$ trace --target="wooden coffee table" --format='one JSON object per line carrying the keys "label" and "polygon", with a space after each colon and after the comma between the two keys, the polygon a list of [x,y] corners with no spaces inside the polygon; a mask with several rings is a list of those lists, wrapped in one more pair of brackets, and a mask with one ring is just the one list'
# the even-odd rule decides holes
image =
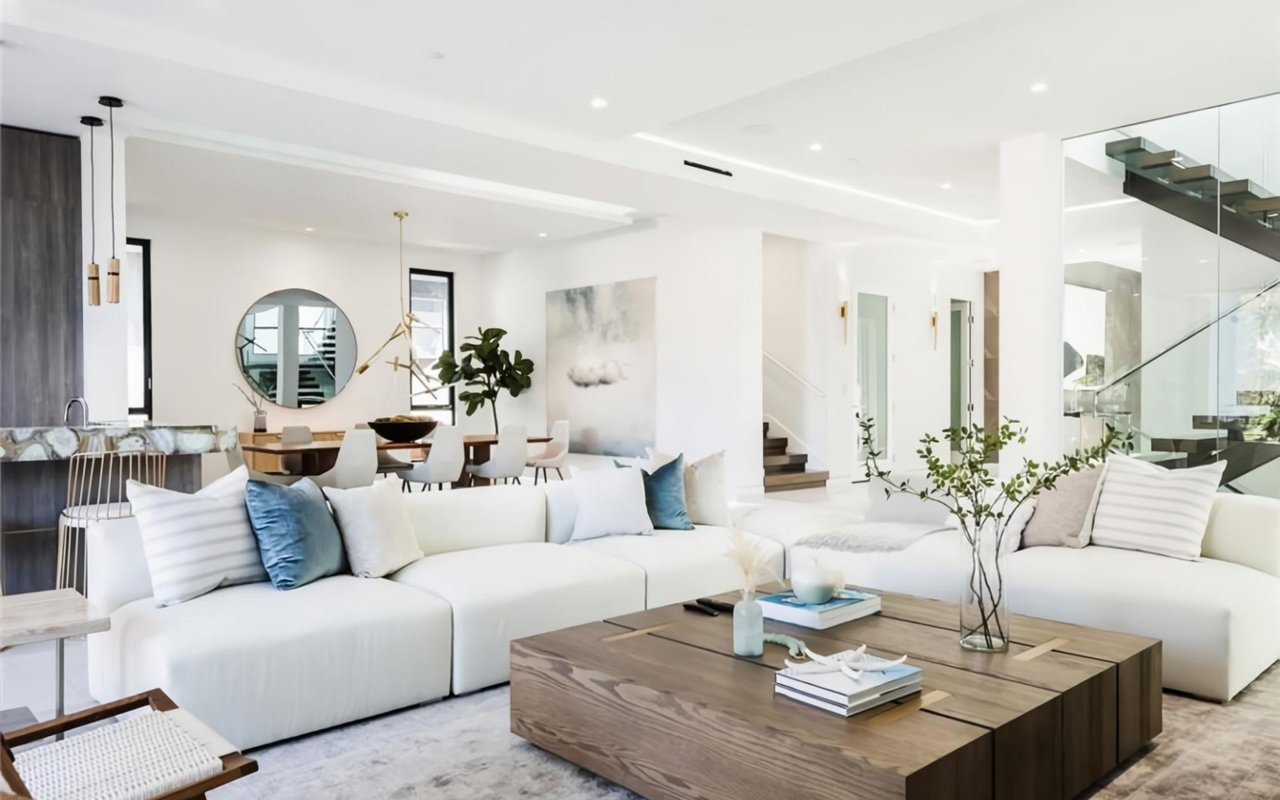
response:
{"label": "wooden coffee table", "polygon": [[763,658],[743,659],[732,656],[732,621],[728,613],[712,618],[670,606],[514,641],[511,647],[511,730],[540,747],[649,798],[1005,798],[1074,798],[1161,732],[1161,641],[1015,615],[1011,623],[1012,646],[1006,654],[984,654],[961,650],[957,640],[958,608],[951,604],[882,592],[884,611],[878,615],[820,632],[766,620],[766,630],[794,635],[821,653],[867,644],[870,652],[887,657],[906,653],[923,671],[923,692],[917,697],[845,719],[773,694],[775,671],[783,666],[784,648],[767,644]]}

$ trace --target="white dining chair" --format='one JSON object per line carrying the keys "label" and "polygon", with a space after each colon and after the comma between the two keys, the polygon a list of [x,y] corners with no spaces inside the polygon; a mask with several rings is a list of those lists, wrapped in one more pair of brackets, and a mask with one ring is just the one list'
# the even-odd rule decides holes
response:
{"label": "white dining chair", "polygon": [[[314,436],[309,426],[283,426],[281,430],[281,443],[285,445],[300,444],[308,444],[314,441]],[[284,473],[298,475],[303,473],[303,456],[299,454],[281,456],[282,469]]]}
{"label": "white dining chair", "polygon": [[544,483],[549,479],[548,470],[555,469],[560,479],[564,479],[561,469],[565,466],[569,449],[570,425],[569,420],[558,420],[553,423],[550,432],[551,440],[540,454],[535,455],[526,462],[526,466],[534,468],[534,484],[537,485],[540,469]]}
{"label": "white dining chair", "polygon": [[371,486],[377,475],[377,438],[372,430],[351,429],[344,434],[333,469],[312,477],[317,486],[342,489]]}
{"label": "white dining chair", "polygon": [[413,466],[400,474],[404,482],[401,487],[411,491],[411,484],[418,483],[422,484],[422,491],[429,490],[432,484],[443,490],[445,484],[451,484],[460,480],[465,464],[465,452],[463,434],[456,426],[438,426],[432,434],[426,460]]}
{"label": "white dining chair", "polygon": [[497,445],[493,449],[489,460],[481,464],[467,464],[467,471],[475,477],[496,482],[500,480],[509,484],[513,479],[518,485],[525,466],[528,446],[525,426],[509,425],[503,427],[499,433]]}
{"label": "white dining chair", "polygon": [[[409,469],[413,465],[397,457],[388,451],[379,449],[376,451],[378,464],[377,471],[378,475],[398,475]],[[371,429],[367,422],[357,423],[354,427],[359,430]],[[382,436],[376,436],[377,442],[381,444],[387,441]]]}

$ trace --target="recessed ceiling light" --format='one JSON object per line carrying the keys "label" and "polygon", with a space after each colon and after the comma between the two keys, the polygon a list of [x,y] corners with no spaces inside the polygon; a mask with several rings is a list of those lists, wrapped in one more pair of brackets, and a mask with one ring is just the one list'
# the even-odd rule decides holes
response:
{"label": "recessed ceiling light", "polygon": [[307,232],[313,232],[314,228],[310,226],[306,226],[308,227],[304,227],[304,231]]}
{"label": "recessed ceiling light", "polygon": [[443,60],[447,57],[443,52],[437,51],[431,51],[427,56],[432,60]]}
{"label": "recessed ceiling light", "polygon": [[591,107],[597,110],[606,108],[608,105],[608,100],[602,97],[594,97],[590,102]]}
{"label": "recessed ceiling light", "polygon": [[1210,259],[1205,258],[1207,259],[1200,259],[1199,258],[1198,263],[1202,264],[1206,264],[1210,263]]}
{"label": "recessed ceiling light", "polygon": [[950,190],[954,185],[950,182],[944,182],[940,184],[940,188],[944,190]]}
{"label": "recessed ceiling light", "polygon": [[823,150],[823,145],[819,142],[812,142],[808,147],[809,150],[813,152],[819,152]]}
{"label": "recessed ceiling light", "polygon": [[545,238],[549,235],[545,232],[540,232],[537,234],[539,238]]}
{"label": "recessed ceiling light", "polygon": [[1033,93],[1042,93],[1048,90],[1048,86],[1045,82],[1037,82],[1029,85],[1029,90]]}

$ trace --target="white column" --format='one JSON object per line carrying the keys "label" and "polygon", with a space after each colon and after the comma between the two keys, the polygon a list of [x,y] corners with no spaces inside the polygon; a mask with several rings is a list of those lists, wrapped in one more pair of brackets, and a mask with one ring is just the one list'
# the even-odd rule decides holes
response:
{"label": "white column", "polygon": [[297,299],[290,299],[283,302],[280,309],[278,326],[277,403],[288,408],[298,407],[299,388],[298,384],[300,359],[299,352],[299,308]]}
{"label": "white column", "polygon": [[88,306],[87,288],[84,293],[83,324],[84,393],[94,420],[124,420],[128,413],[127,309],[126,303],[107,304],[107,270],[113,252],[111,206],[113,188],[115,203],[115,232],[114,251],[125,270],[126,214],[124,139],[117,126],[115,145],[115,186],[111,184],[111,149],[109,128],[104,124],[94,132],[94,159],[96,163],[95,193],[90,193],[90,139],[87,128],[82,136],[82,172],[83,254],[81,269],[82,286],[87,287],[85,268],[92,257],[90,230],[91,208],[96,222],[96,261],[99,265],[101,306]]}
{"label": "white column", "polygon": [[1042,133],[1003,142],[1000,147],[1000,219],[997,232],[997,250],[1000,285],[999,366],[999,407],[1001,415],[1016,419],[1029,429],[1026,445],[1012,446],[1000,455],[1002,472],[1017,468],[1025,458],[1052,459],[1062,455],[1062,315],[1064,276],[1062,253],[1062,142]]}

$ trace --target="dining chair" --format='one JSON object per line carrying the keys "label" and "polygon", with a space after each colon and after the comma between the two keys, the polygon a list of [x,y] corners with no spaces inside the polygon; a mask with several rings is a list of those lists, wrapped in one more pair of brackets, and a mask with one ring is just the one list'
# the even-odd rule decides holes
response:
{"label": "dining chair", "polygon": [[505,483],[509,483],[513,480],[518,484],[525,468],[528,446],[525,426],[519,425],[503,426],[499,434],[497,445],[493,449],[491,458],[484,463],[467,465],[467,471],[475,477],[486,479],[494,482],[501,480]]}
{"label": "dining chair", "polygon": [[[308,444],[314,441],[313,434],[309,426],[283,426],[281,430],[281,443],[286,445],[297,444]],[[280,456],[283,472],[287,474],[301,475],[303,471],[303,455],[297,454]]]}
{"label": "dining chair", "polygon": [[[376,453],[378,462],[377,473],[383,475],[399,474],[411,468],[412,464],[396,457],[389,451],[378,449]],[[355,428],[361,430],[371,429],[367,422],[356,423]],[[377,443],[381,444],[389,441],[380,436],[376,436]]]}
{"label": "dining chair", "polygon": [[548,470],[555,469],[560,479],[565,479],[561,470],[565,465],[569,449],[570,425],[569,420],[558,420],[553,423],[550,432],[551,442],[547,443],[543,451],[526,462],[526,466],[534,468],[534,485],[538,484],[539,469],[541,470],[543,482],[549,481]]}
{"label": "dining chair", "polygon": [[249,479],[281,485],[290,485],[300,480],[302,476],[292,475],[279,475],[260,472],[248,466],[243,451],[238,443],[232,448],[224,451],[228,463],[229,471],[233,472],[240,467],[246,467]]}
{"label": "dining chair", "polygon": [[440,489],[459,480],[465,465],[465,452],[463,435],[460,429],[454,426],[438,426],[432,435],[426,460],[413,466],[400,474],[403,479],[402,488],[411,491],[411,483],[422,483],[422,491],[429,490],[433,484]]}
{"label": "dining chair", "polygon": [[322,487],[344,489],[368,486],[372,485],[377,475],[376,436],[372,430],[351,429],[344,434],[334,466],[330,470],[312,477],[313,482]]}
{"label": "dining chair", "polygon": [[84,531],[92,522],[133,516],[131,505],[127,500],[126,485],[129,480],[161,487],[165,486],[167,470],[167,454],[152,452],[109,452],[73,453],[69,463],[66,503],[58,518],[55,587],[87,590],[86,564],[84,558]]}

